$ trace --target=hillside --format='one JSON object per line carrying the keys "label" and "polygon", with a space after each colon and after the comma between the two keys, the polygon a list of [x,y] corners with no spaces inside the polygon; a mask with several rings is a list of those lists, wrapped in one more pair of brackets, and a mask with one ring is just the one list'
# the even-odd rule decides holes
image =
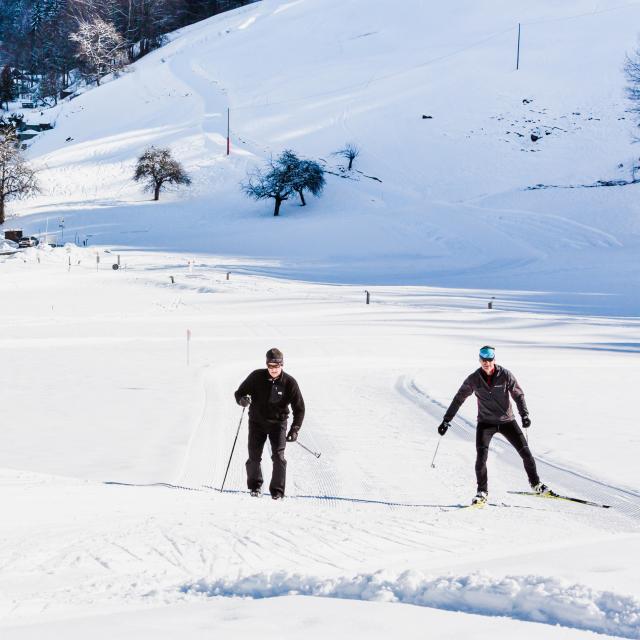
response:
{"label": "hillside", "polygon": [[[171,43],[135,64],[127,74],[59,108],[55,129],[34,142],[29,154],[43,170],[44,193],[39,199],[14,205],[33,231],[43,230],[45,216],[64,216],[68,234],[91,235],[91,242],[211,253],[222,257],[243,256],[249,268],[256,259],[268,273],[338,282],[403,283],[558,292],[548,301],[592,312],[633,313],[637,299],[618,283],[639,281],[636,260],[640,230],[635,187],[526,190],[533,185],[574,186],[630,177],[634,153],[624,95],[623,58],[636,44],[639,7],[635,2],[492,2],[490,9],[472,2],[455,2],[436,7],[418,0],[407,0],[401,6],[332,0],[266,1],[196,24],[173,35]],[[287,202],[281,220],[272,220],[270,203],[256,204],[241,196],[238,186],[248,170],[288,147],[302,156],[325,159],[331,171],[325,195],[304,209]],[[195,177],[193,188],[152,205],[130,179],[135,159],[147,144],[170,145]],[[330,153],[353,141],[363,150],[352,175],[339,174],[340,160]],[[225,157],[226,109],[231,109],[232,156]],[[515,71],[518,22],[522,25],[520,69]],[[582,296],[579,303],[564,293],[623,294],[612,297]]]}

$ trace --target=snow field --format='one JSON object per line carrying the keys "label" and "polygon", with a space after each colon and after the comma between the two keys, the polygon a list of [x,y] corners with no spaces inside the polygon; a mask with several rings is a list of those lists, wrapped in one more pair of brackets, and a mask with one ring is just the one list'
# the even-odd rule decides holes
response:
{"label": "snow field", "polygon": [[[533,638],[640,637],[637,576],[639,496],[633,398],[638,385],[638,187],[585,188],[600,179],[629,179],[635,159],[620,67],[636,43],[640,3],[627,0],[512,1],[432,3],[404,0],[401,6],[357,0],[266,0],[174,33],[168,45],[139,61],[127,73],[53,110],[56,128],[38,137],[27,153],[41,171],[42,195],[13,205],[8,223],[32,235],[48,233],[88,242],[89,248],[33,249],[0,259],[0,331],[3,444],[0,448],[0,634],[12,640],[94,638],[255,637],[423,637],[427,629],[442,637]],[[613,505],[607,510],[507,493],[528,487],[519,461],[498,438],[489,456],[490,504],[485,510],[463,509],[475,491],[472,398],[463,407],[444,440],[434,431],[462,379],[476,367],[477,348],[486,343],[497,345],[498,361],[514,371],[525,390],[534,424],[528,434],[544,480],[560,491]],[[296,445],[288,446],[288,496],[282,503],[248,498],[245,486],[246,418],[222,494],[219,490],[240,417],[231,392],[273,345],[284,350],[287,370],[300,382],[308,410],[300,441],[323,454],[318,460]],[[327,193],[303,209],[288,201],[279,220],[271,216],[271,204],[249,202],[238,189],[247,172],[286,147],[327,163]],[[148,144],[169,145],[194,177],[193,188],[165,194],[154,204],[131,180],[135,159]],[[362,155],[346,178],[333,152],[349,141],[361,145]],[[521,70],[514,71],[516,24],[522,23]],[[232,156],[225,157],[226,109],[231,113]],[[187,329],[193,333],[187,367]],[[120,254],[123,269],[110,269]]]}
{"label": "snow field", "polygon": [[[584,360],[618,375],[599,378],[601,392],[634,387],[633,350],[615,359],[599,343],[629,344],[636,322],[478,308],[483,292],[449,298],[445,290],[377,288],[368,307],[359,288],[282,281],[223,270],[212,257],[196,256],[191,274],[184,256],[122,251],[122,270],[109,269],[119,251],[103,254],[96,272],[94,249],[74,249],[70,272],[66,250],[46,252],[32,251],[3,261],[2,298],[12,304],[1,320],[2,346],[12,364],[1,372],[3,388],[21,390],[4,408],[7,442],[0,456],[4,503],[0,585],[3,634],[76,633],[88,613],[104,613],[109,628],[116,624],[109,612],[127,611],[132,624],[149,619],[141,608],[174,606],[217,595],[262,597],[302,594],[382,600],[559,625],[624,637],[637,637],[636,571],[638,498],[633,492],[633,447],[618,446],[627,435],[625,420],[610,422],[606,441],[591,403],[569,408],[583,429],[573,440],[566,420],[550,428],[544,407],[553,404],[561,417],[564,394],[578,394],[582,378],[566,375]],[[439,449],[435,470],[429,467],[438,438],[434,429],[462,378],[474,367],[477,345],[499,336],[498,352],[523,383],[534,421],[530,434],[533,450],[558,466],[558,488],[579,494],[587,485],[570,470],[599,479],[620,502],[608,511],[507,494],[507,490],[527,488],[524,473],[498,440],[490,457],[491,506],[482,512],[461,509],[474,492],[474,450],[467,431],[475,410],[469,401]],[[287,368],[300,382],[308,410],[300,441],[323,453],[318,460],[296,445],[288,446],[288,498],[281,504],[249,498],[245,491],[246,425],[244,421],[223,495],[218,492],[240,416],[231,394],[247,372],[261,365],[264,350],[277,345],[284,350]],[[552,374],[562,380],[538,392],[539,355],[555,363]],[[190,366],[186,366],[186,328],[192,331]],[[254,611],[248,604],[239,628],[243,633]],[[536,305],[514,295],[512,304],[519,309]],[[578,349],[567,349],[563,332],[572,336]],[[15,380],[33,380],[33,387],[16,386]],[[265,473],[271,471],[266,448]],[[520,341],[524,324],[528,342]]]}

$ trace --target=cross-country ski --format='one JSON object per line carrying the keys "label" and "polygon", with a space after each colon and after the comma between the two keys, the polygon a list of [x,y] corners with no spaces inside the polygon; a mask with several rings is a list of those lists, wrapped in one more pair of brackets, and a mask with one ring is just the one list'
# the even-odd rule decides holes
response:
{"label": "cross-country ski", "polygon": [[525,495],[543,498],[554,499],[568,501],[590,506],[599,507],[609,509],[610,505],[603,504],[575,497],[562,495],[556,493],[552,491],[548,491],[543,493],[520,491],[509,491],[509,493],[520,495]]}

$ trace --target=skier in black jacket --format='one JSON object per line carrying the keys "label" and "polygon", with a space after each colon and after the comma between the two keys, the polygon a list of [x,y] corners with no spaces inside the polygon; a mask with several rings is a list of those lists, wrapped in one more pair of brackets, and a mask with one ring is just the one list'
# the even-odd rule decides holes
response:
{"label": "skier in black jacket", "polygon": [[511,406],[510,397],[514,400],[521,416],[523,428],[528,429],[531,424],[523,392],[514,375],[508,370],[495,363],[495,348],[487,345],[480,348],[479,357],[481,367],[466,378],[447,410],[441,423],[438,428],[439,435],[444,436],[461,405],[472,393],[476,394],[478,405],[478,418],[476,434],[476,446],[477,454],[475,467],[477,480],[477,495],[472,499],[473,504],[486,503],[488,495],[487,461],[489,445],[493,436],[497,433],[502,434],[521,456],[532,489],[538,493],[544,494],[549,492],[549,488],[540,482],[535,462],[523,433],[515,420]]}
{"label": "skier in black jacket", "polygon": [[[266,353],[267,368],[254,370],[241,384],[235,392],[235,399],[240,406],[249,407],[249,430],[248,445],[249,457],[246,463],[248,489],[253,497],[261,496],[261,489],[263,482],[261,463],[263,449],[268,436],[271,445],[273,468],[269,489],[273,499],[282,499],[285,493],[286,469],[287,464],[284,454],[286,442],[295,442],[303,422],[305,411],[304,401],[296,380],[291,376],[283,371],[283,354],[279,349],[273,348]],[[290,405],[293,412],[293,419],[291,429],[286,433]]]}

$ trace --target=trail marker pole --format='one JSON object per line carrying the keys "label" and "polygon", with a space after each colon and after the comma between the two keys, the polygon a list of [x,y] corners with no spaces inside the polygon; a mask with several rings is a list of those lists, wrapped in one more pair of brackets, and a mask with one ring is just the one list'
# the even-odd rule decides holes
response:
{"label": "trail marker pole", "polygon": [[516,70],[519,70],[520,48],[521,32],[521,25],[522,24],[518,23],[518,27],[517,48],[517,59]]}

